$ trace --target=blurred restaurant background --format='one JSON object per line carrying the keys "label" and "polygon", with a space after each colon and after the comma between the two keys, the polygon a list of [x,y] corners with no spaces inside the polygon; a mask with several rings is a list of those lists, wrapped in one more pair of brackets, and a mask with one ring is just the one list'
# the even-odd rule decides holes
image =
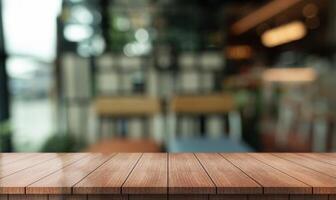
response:
{"label": "blurred restaurant background", "polygon": [[336,151],[336,1],[326,0],[120,0],[1,0],[0,15],[0,151],[5,152],[75,152],[80,151],[103,152],[224,152],[270,151],[325,152]]}

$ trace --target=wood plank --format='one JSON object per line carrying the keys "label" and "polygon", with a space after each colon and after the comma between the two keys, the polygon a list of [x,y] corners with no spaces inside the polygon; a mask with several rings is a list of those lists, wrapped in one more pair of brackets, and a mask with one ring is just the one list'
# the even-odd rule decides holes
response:
{"label": "wood plank", "polygon": [[71,194],[72,190],[72,186],[73,186],[89,174],[96,169],[114,155],[94,154],[90,154],[79,161],[65,167],[55,173],[45,177],[42,179],[26,187],[26,193],[29,194]]}
{"label": "wood plank", "polygon": [[286,174],[279,171],[265,164],[249,155],[241,153],[225,154],[221,154],[221,155],[243,171],[261,185],[263,186],[265,194],[311,194],[313,189],[309,186],[291,177]]}
{"label": "wood plank", "polygon": [[88,200],[128,200],[128,195],[88,195]]}
{"label": "wood plank", "polygon": [[217,194],[262,194],[262,187],[240,170],[240,169],[233,165],[218,154],[201,153],[197,153],[196,156],[199,160],[215,184],[217,189]]}
{"label": "wood plank", "polygon": [[78,194],[121,194],[121,188],[124,183],[138,161],[142,154],[140,153],[120,153],[111,158],[108,162],[105,163],[100,167],[73,187],[73,193]]}
{"label": "wood plank", "polygon": [[331,164],[336,165],[336,154],[334,153],[301,153],[298,155],[301,155],[306,156],[319,161],[324,162]]}
{"label": "wood plank", "polygon": [[325,174],[329,176],[336,177],[336,168],[334,165],[326,163],[326,162],[317,161],[317,160],[307,157],[302,154],[286,153],[275,153],[274,155],[278,156],[279,157],[290,161],[300,165],[306,167]]}
{"label": "wood plank", "polygon": [[209,198],[209,200],[247,200],[248,198],[248,196],[246,195],[210,195]]}
{"label": "wood plank", "polygon": [[87,200],[87,195],[48,195],[48,200]]}
{"label": "wood plank", "polygon": [[195,195],[188,194],[184,195],[169,195],[169,200],[187,200],[185,199],[190,200],[207,200],[209,199],[209,195],[205,195],[199,194]]}
{"label": "wood plank", "polygon": [[321,173],[317,172],[313,170],[283,159],[270,154],[251,153],[250,155],[254,157],[262,162],[271,166],[299,180],[312,187],[313,187],[313,194],[336,194],[336,179]]}
{"label": "wood plank", "polygon": [[170,153],[169,156],[169,186],[168,190],[169,194],[216,194],[216,188],[214,184],[194,155],[189,153]]}
{"label": "wood plank", "polygon": [[289,200],[289,195],[249,195],[248,200]]}
{"label": "wood plank", "polygon": [[11,175],[0,179],[0,194],[25,194],[25,187],[52,173],[66,166],[83,158],[86,154],[75,153],[77,154],[58,154],[57,157],[47,162],[44,162]]}
{"label": "wood plank", "polygon": [[28,155],[26,159],[21,159],[15,162],[13,162],[3,166],[1,166],[0,173],[0,178],[6,177],[19,171],[36,165],[47,161],[53,159],[57,157],[57,154],[53,153],[44,153],[42,154],[35,154],[34,156],[30,156]]}
{"label": "wood plank", "polygon": [[168,155],[167,153],[148,153],[143,155],[125,183],[122,187],[122,193],[127,194],[167,194],[168,178],[168,167],[167,163]]}
{"label": "wood plank", "polygon": [[0,196],[0,200],[8,200],[8,195],[1,194]]}
{"label": "wood plank", "polygon": [[329,195],[329,200],[336,200],[336,195]]}
{"label": "wood plank", "polygon": [[[0,179],[0,193],[9,195],[0,195],[0,200],[19,200],[24,199],[35,200],[46,199],[48,194],[54,194],[58,193],[63,195],[48,195],[51,200],[65,199],[74,200],[85,200],[89,198],[104,199],[170,199],[246,199],[248,193],[248,199],[314,199],[318,200],[331,199],[336,199],[335,195],[326,196],[329,194],[336,194],[336,178],[333,174],[336,170],[336,166],[332,163],[336,158],[336,154],[308,154],[304,153],[292,154],[287,153],[261,154],[252,153],[244,154],[239,153],[229,154],[183,153],[179,154],[153,153],[148,154],[134,153],[120,153],[109,159],[113,155],[91,154],[38,154],[7,163],[0,167],[0,174],[10,172],[11,166],[18,171]],[[256,189],[263,189],[265,195],[251,194]],[[77,195],[64,195],[65,193],[70,194],[72,190]],[[239,193],[244,193],[247,195],[234,195]],[[20,167],[28,167],[21,170]],[[253,188],[252,192],[247,190]],[[30,195],[40,193],[40,195]],[[45,159],[42,163],[41,159]]]}
{"label": "wood plank", "polygon": [[4,165],[8,164],[24,159],[28,159],[30,157],[36,156],[40,154],[38,153],[0,153],[0,166],[4,166]]}
{"label": "wood plank", "polygon": [[12,200],[48,200],[48,195],[32,195],[16,194],[12,194],[14,195],[9,195],[9,198],[7,199]]}
{"label": "wood plank", "polygon": [[166,200],[168,199],[168,195],[153,194],[151,195],[129,195],[128,199],[131,200]]}
{"label": "wood plank", "polygon": [[290,200],[328,200],[328,195],[290,195]]}

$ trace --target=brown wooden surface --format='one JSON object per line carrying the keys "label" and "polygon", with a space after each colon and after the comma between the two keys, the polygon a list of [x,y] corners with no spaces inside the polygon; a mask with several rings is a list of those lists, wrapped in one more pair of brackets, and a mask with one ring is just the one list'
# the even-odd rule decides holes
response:
{"label": "brown wooden surface", "polygon": [[[72,153],[68,154],[64,153],[57,154],[50,153],[46,154],[0,154],[0,159],[4,161],[0,166],[0,174],[9,174],[0,178],[0,200],[40,200],[44,199],[55,200],[97,200],[102,199],[107,200],[150,199],[205,199],[215,200],[268,199],[272,200],[279,199],[293,200],[310,199],[322,200],[327,199],[336,199],[336,164],[336,154],[278,153],[235,153],[231,154],[199,153],[128,153],[102,154],[83,153],[79,154]],[[13,156],[12,160],[9,156]]]}
{"label": "brown wooden surface", "polygon": [[48,200],[87,200],[87,195],[48,195]]}
{"label": "brown wooden surface", "polygon": [[105,162],[113,155],[94,154],[90,154],[84,158],[44,178],[30,185],[26,189],[26,193],[29,194],[71,194],[72,190],[72,186],[73,186],[88,175],[90,173],[96,169]]}
{"label": "brown wooden surface", "polygon": [[201,165],[194,154],[186,153],[170,153],[169,156],[169,166],[168,164],[169,170],[169,178],[168,182],[169,187],[168,189],[170,194],[212,194],[216,193],[216,188],[214,184]]}
{"label": "brown wooden surface", "polygon": [[39,155],[38,153],[19,153],[21,154],[13,153],[4,153],[0,154],[0,166],[4,166],[5,164],[9,164],[19,160],[28,159],[31,157]]}
{"label": "brown wooden surface", "polygon": [[142,154],[138,153],[120,153],[111,158],[111,159],[77,184],[73,187],[73,192],[79,194],[85,194],[89,193],[94,194],[121,194],[121,188],[124,183],[135,166]]}
{"label": "brown wooden surface", "polygon": [[290,196],[288,195],[252,195],[248,196],[248,199],[251,200],[289,200],[290,198]]}
{"label": "brown wooden surface", "polygon": [[290,200],[328,200],[328,195],[291,195],[290,198]]}
{"label": "brown wooden surface", "polygon": [[[15,162],[11,162],[7,164],[3,164],[1,167],[0,174],[0,178],[2,178],[24,169],[28,168],[35,165],[39,164],[57,157],[57,154],[54,154],[49,153],[45,154],[37,154],[33,155],[33,156],[28,154],[26,159],[20,159]],[[13,156],[16,157],[18,156]]]}
{"label": "brown wooden surface", "polygon": [[324,162],[331,164],[336,165],[336,154],[330,153],[304,153],[306,154],[301,154],[319,161]]}
{"label": "brown wooden surface", "polygon": [[196,155],[199,160],[204,167],[207,172],[212,179],[216,186],[218,195],[219,194],[258,194],[262,193],[262,188],[260,185],[250,178],[243,172],[238,168],[233,165],[218,154],[197,153]]}
{"label": "brown wooden surface", "polygon": [[88,200],[128,200],[128,196],[126,195],[120,195],[116,194],[112,195],[108,194],[110,195],[88,195]]}
{"label": "brown wooden surface", "polygon": [[210,195],[209,198],[209,200],[247,200],[248,198],[248,196],[246,195]]}
{"label": "brown wooden surface", "polygon": [[19,194],[15,194],[13,195],[9,195],[8,200],[48,200],[48,195],[27,195]]}
{"label": "brown wooden surface", "polygon": [[0,200],[169,200],[228,200],[335,200],[335,196],[331,195],[270,195],[201,195],[203,194],[197,195],[31,195],[15,195],[3,196],[5,195],[0,196]]}
{"label": "brown wooden surface", "polygon": [[222,154],[223,157],[227,159],[243,171],[249,176],[261,185],[263,186],[265,194],[312,194],[312,188],[308,185],[286,174],[281,172],[266,164],[246,154],[240,153],[234,154]]}
{"label": "brown wooden surface", "polygon": [[273,154],[279,157],[290,161],[305,167],[308,168],[312,169],[319,172],[326,174],[326,175],[336,177],[336,166],[328,163],[326,162],[322,162],[309,157],[304,154],[283,153],[282,153],[276,153],[278,154]]}
{"label": "brown wooden surface", "polygon": [[145,195],[139,194],[141,195],[128,195],[128,200],[168,200],[168,195],[161,195],[155,194],[157,195],[153,194],[155,195],[151,194],[153,195]]}
{"label": "brown wooden surface", "polygon": [[86,154],[58,154],[56,158],[47,161],[33,166],[23,170],[19,171],[18,172],[0,179],[0,193],[11,194],[25,194],[25,187],[52,173],[53,173],[62,168],[82,158]]}
{"label": "brown wooden surface", "polygon": [[149,154],[144,154],[126,181],[122,188],[122,192],[125,194],[167,194],[168,180],[168,174],[167,159],[168,155],[165,153],[147,153]]}
{"label": "brown wooden surface", "polygon": [[313,170],[302,166],[292,162],[280,158],[270,154],[261,154],[253,153],[252,156],[261,161],[295,178],[307,184],[313,188],[313,193],[318,194],[332,193],[336,193],[336,179],[334,178]]}

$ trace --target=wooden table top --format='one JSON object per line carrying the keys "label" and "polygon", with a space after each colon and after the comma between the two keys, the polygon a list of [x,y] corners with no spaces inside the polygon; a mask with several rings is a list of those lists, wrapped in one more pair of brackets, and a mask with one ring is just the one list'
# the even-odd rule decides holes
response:
{"label": "wooden table top", "polygon": [[13,153],[2,153],[0,157],[0,194],[208,194],[288,194],[336,194],[336,153],[316,153],[312,154],[304,153],[224,153],[220,154],[214,153],[132,153],[100,154],[92,153],[27,153],[23,154]]}

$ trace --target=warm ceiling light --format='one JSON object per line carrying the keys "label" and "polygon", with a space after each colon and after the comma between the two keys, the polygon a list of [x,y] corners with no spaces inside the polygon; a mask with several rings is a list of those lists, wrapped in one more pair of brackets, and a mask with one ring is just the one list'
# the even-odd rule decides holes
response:
{"label": "warm ceiling light", "polygon": [[285,82],[289,83],[306,82],[311,82],[317,79],[317,75],[316,71],[312,68],[277,68],[275,69],[268,69],[264,71],[262,75],[262,79],[267,82]]}
{"label": "warm ceiling light", "polygon": [[272,47],[287,43],[298,40],[302,38],[306,35],[306,28],[304,24],[302,22],[298,21],[294,21],[294,22],[289,23],[270,30],[269,30],[262,34],[261,39],[263,44],[268,47]]}

